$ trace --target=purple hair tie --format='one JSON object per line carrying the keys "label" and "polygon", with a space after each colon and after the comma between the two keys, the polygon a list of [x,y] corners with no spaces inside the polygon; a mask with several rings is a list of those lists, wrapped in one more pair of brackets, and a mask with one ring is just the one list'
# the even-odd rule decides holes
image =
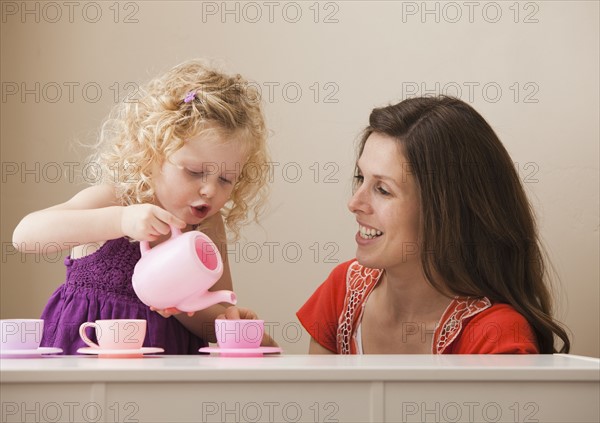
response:
{"label": "purple hair tie", "polygon": [[195,91],[191,91],[187,93],[183,101],[185,102],[183,103],[189,103],[193,101],[196,97],[196,93]]}

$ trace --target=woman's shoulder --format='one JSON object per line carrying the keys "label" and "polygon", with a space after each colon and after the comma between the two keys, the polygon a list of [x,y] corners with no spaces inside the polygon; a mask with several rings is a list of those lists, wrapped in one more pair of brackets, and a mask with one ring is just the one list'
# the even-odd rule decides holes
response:
{"label": "woman's shoulder", "polygon": [[519,324],[528,325],[526,318],[513,307],[511,305],[504,303],[491,303],[491,305],[477,314],[473,316],[471,322],[484,323],[490,325],[505,326]]}
{"label": "woman's shoulder", "polygon": [[516,323],[527,323],[525,317],[516,310],[510,304],[494,302],[485,297],[470,297],[466,298],[457,298],[453,300],[442,317],[442,321],[455,320],[465,323],[475,323],[480,324],[483,322],[491,324],[500,324],[502,325]]}
{"label": "woman's shoulder", "polygon": [[355,290],[361,290],[364,294],[364,287],[371,286],[376,279],[370,278],[377,269],[370,269],[360,265],[356,259],[352,259],[337,265],[329,274],[325,281],[320,284],[300,310],[298,316],[303,316],[316,310],[327,310],[331,312],[330,318],[336,320],[344,306],[345,298]]}
{"label": "woman's shoulder", "polygon": [[537,353],[538,349],[534,331],[525,317],[509,304],[489,302],[487,306],[482,308],[462,322],[462,330],[453,349],[455,353]]}
{"label": "woman's shoulder", "polygon": [[356,261],[357,260],[350,260],[339,264],[332,269],[324,281],[320,284],[315,292],[320,296],[326,295],[329,296],[333,296],[334,298],[343,299],[346,288],[346,283],[349,270]]}
{"label": "woman's shoulder", "polygon": [[317,288],[298,313],[305,314],[309,309],[311,311],[320,309],[333,307],[337,310],[343,303],[346,291],[346,284],[348,272],[351,267],[357,261],[354,259],[339,264],[330,272],[328,276]]}
{"label": "woman's shoulder", "polygon": [[352,259],[337,265],[330,273],[326,279],[317,290],[319,295],[325,295],[333,299],[341,308],[348,296],[352,296],[357,298],[366,296],[378,281],[382,271],[379,269],[372,269],[361,265],[356,259]]}

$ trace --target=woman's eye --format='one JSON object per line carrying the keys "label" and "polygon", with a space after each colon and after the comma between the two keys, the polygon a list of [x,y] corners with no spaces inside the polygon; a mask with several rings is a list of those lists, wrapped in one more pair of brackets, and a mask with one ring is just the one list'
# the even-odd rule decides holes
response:
{"label": "woman's eye", "polygon": [[192,176],[202,176],[203,172],[201,171],[196,171],[189,169],[187,169],[187,172]]}
{"label": "woman's eye", "polygon": [[229,180],[225,178],[221,177],[219,177],[219,180],[224,184],[232,184],[232,181]]}
{"label": "woman's eye", "polygon": [[354,179],[356,184],[359,184],[363,183],[364,179],[364,176],[359,174],[358,174],[354,176]]}
{"label": "woman's eye", "polygon": [[390,195],[390,193],[380,186],[381,187],[377,187],[377,190],[380,194],[385,195]]}

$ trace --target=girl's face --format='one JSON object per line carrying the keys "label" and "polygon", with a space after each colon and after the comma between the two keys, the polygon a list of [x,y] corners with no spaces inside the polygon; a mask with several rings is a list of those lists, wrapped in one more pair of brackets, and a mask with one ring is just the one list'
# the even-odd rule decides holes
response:
{"label": "girl's face", "polygon": [[359,227],[355,238],[358,245],[356,256],[360,264],[370,268],[389,269],[409,266],[420,265],[420,255],[418,241],[420,204],[417,187],[408,163],[398,146],[398,142],[392,138],[378,133],[372,133],[368,138],[357,164],[357,189],[348,204],[348,208],[356,217]]}
{"label": "girl's face", "polygon": [[218,213],[230,198],[235,184],[240,176],[244,164],[247,158],[237,142],[224,140],[216,131],[198,135],[188,139],[183,147],[175,152],[161,167],[154,170],[153,175],[153,181],[158,205],[183,220],[189,225],[197,225],[206,218]]}

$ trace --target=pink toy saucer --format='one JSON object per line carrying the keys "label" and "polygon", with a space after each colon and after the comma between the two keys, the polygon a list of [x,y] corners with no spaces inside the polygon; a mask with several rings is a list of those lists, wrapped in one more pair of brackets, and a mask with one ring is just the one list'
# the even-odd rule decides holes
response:
{"label": "pink toy saucer", "polygon": [[7,349],[0,349],[0,358],[37,358],[47,354],[55,354],[64,352],[61,348],[54,347],[40,347],[36,349],[11,350]]}
{"label": "pink toy saucer", "polygon": [[265,354],[270,354],[281,353],[282,349],[278,347],[269,347],[247,348],[229,348],[209,347],[199,348],[199,352],[214,353],[218,354],[224,357],[261,357]]}
{"label": "pink toy saucer", "polygon": [[164,348],[152,347],[143,347],[139,349],[107,349],[87,347],[77,349],[78,353],[84,354],[97,355],[101,358],[140,358],[144,356],[144,354],[149,354],[160,353],[164,352]]}

